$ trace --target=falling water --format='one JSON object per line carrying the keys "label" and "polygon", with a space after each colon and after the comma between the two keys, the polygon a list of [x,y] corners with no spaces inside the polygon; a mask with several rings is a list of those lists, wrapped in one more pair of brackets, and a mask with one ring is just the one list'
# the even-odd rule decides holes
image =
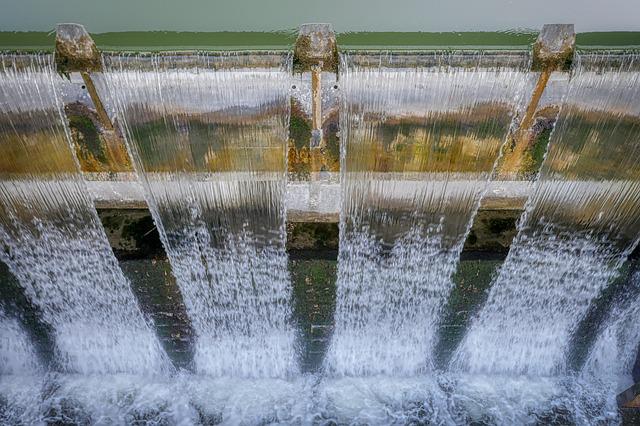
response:
{"label": "falling water", "polygon": [[157,372],[167,364],[155,336],[139,310],[128,283],[118,266],[92,202],[89,198],[73,154],[56,93],[57,78],[52,67],[52,56],[0,57],[0,181],[0,259],[5,262],[24,288],[27,295],[39,309],[44,320],[53,327],[58,362],[65,370],[84,373],[127,372]]}
{"label": "falling water", "polygon": [[[375,57],[343,57],[340,84],[346,96],[343,117],[343,212],[336,328],[326,367],[338,377],[288,376],[297,370],[289,308],[290,286],[284,249],[284,164],[289,80],[280,55],[265,55],[264,62],[252,63],[241,56],[106,57],[107,73],[97,77],[102,94],[112,93],[137,168],[145,182],[146,194],[198,336],[195,359],[198,372],[221,376],[216,381],[201,374],[146,375],[44,374],[22,326],[3,311],[0,318],[0,424],[72,423],[263,424],[364,423],[519,424],[562,423],[591,424],[615,419],[616,408],[599,391],[576,379],[448,372],[414,375],[430,366],[440,307],[446,302],[461,247],[523,89],[535,77],[525,75],[526,55],[431,55],[405,60],[409,56]],[[55,93],[56,81],[47,55],[16,60],[5,55],[0,72],[0,221],[1,259],[7,262],[46,322],[52,325],[60,363],[69,371],[147,373],[164,369],[166,361],[112,255],[74,160]],[[638,208],[637,94],[636,58],[586,56],[582,58],[533,199],[521,223],[521,233],[485,310],[471,331],[498,320],[505,333],[482,334],[495,349],[480,348],[479,356],[528,360],[512,348],[537,341],[512,339],[514,334],[547,332],[569,340],[563,311],[584,309],[597,288],[605,285],[637,240],[639,220],[630,213]],[[628,323],[637,322],[638,310],[630,299],[613,311],[584,368],[589,376],[624,373],[638,337]],[[456,360],[473,372],[534,370],[477,367],[465,353]],[[531,306],[539,310],[531,316],[524,315]],[[513,324],[516,313],[524,324]]]}
{"label": "falling water", "polygon": [[549,375],[566,371],[566,353],[571,334],[585,314],[591,301],[616,276],[618,268],[636,244],[640,235],[640,131],[640,58],[634,55],[602,55],[586,54],[579,56],[564,104],[538,179],[519,224],[517,236],[512,245],[508,256],[492,286],[487,302],[473,323],[453,362],[454,368],[475,372],[501,372]]}
{"label": "falling water", "polygon": [[636,272],[632,278],[633,282],[633,289],[636,294],[619,302],[614,308],[605,322],[603,328],[600,332],[583,368],[583,375],[590,377],[596,377],[616,385],[621,391],[633,383],[631,372],[638,353],[640,342],[640,328],[638,324],[640,320],[640,272]]}
{"label": "falling water", "polygon": [[290,61],[285,56],[265,54],[256,62],[242,55],[209,56],[104,57],[106,71],[99,82],[102,91],[114,93],[118,111],[137,170],[144,180],[147,200],[164,244],[196,334],[194,362],[197,371],[216,376],[283,377],[296,370],[294,331],[289,322],[291,287],[285,250],[285,158],[289,109]]}
{"label": "falling water", "polygon": [[13,374],[30,374],[39,371],[39,363],[35,351],[21,325],[13,318],[8,317],[0,306],[0,375]]}
{"label": "falling water", "polygon": [[335,331],[326,362],[327,368],[336,375],[413,374],[431,366],[434,340],[441,309],[452,287],[452,276],[472,220],[511,122],[523,87],[529,87],[526,54],[428,54],[424,55],[372,56],[346,55],[342,57],[340,82],[344,95],[342,114],[342,197],[340,247]]}
{"label": "falling water", "polygon": [[41,396],[39,390],[42,386],[41,377],[42,370],[40,366],[35,352],[27,335],[17,321],[13,318],[8,318],[0,307],[0,424],[4,425],[23,424],[29,424],[28,419],[32,418],[39,406]]}
{"label": "falling water", "polygon": [[40,383],[39,376],[42,370],[34,348],[27,334],[17,320],[9,316],[0,305],[0,424],[23,424],[24,413],[34,411],[38,405],[40,396],[38,390]]}

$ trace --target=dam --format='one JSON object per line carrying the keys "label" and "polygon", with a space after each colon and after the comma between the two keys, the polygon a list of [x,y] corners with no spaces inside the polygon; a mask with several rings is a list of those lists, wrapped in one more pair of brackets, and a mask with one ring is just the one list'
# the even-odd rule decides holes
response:
{"label": "dam", "polygon": [[55,33],[42,39],[7,37],[0,59],[0,424],[635,424],[640,396],[640,268],[640,57],[636,46],[597,43],[568,24],[546,25],[533,34],[500,34],[488,44],[434,39],[407,45],[378,46],[375,34],[363,42],[353,34],[336,34],[330,24],[303,24],[294,35],[267,35],[263,45],[188,43],[124,44],[74,24],[59,24]]}

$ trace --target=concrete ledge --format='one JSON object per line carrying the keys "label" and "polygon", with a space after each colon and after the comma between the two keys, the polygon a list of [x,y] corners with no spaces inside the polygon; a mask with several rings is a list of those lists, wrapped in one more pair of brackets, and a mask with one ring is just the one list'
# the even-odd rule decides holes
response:
{"label": "concrete ledge", "polygon": [[[287,210],[288,220],[292,222],[338,222],[340,211],[340,184],[336,176],[332,175],[326,179],[315,181],[288,181],[285,201]],[[142,209],[147,208],[142,185],[135,178],[135,174],[131,173],[108,174],[85,174],[87,186],[97,208],[102,209]],[[488,210],[521,210],[532,188],[532,183],[528,181],[495,181],[490,183],[481,204],[481,209]],[[411,181],[406,181],[409,186]]]}

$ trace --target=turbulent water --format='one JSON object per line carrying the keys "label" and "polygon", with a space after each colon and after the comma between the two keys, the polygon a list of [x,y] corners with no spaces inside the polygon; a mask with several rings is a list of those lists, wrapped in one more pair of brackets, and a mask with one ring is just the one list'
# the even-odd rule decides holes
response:
{"label": "turbulent water", "polygon": [[[184,425],[239,424],[253,425],[262,424],[358,424],[377,425],[432,424],[455,425],[482,424],[496,425],[513,424],[615,424],[617,411],[592,384],[575,380],[548,378],[469,376],[445,376],[394,378],[390,377],[344,378],[319,382],[312,377],[302,377],[294,380],[266,379],[212,378],[181,373],[170,378],[115,375],[106,381],[94,376],[49,376],[50,383],[42,394],[29,397],[23,393],[17,395],[16,402],[35,404],[26,410],[13,410],[14,420],[19,418],[26,424],[61,421],[73,424],[177,424]],[[0,421],[3,408],[0,401]]]}
{"label": "turbulent water", "polygon": [[517,106],[522,88],[527,86],[527,57],[523,55],[433,54],[415,58],[410,55],[364,57],[343,55],[340,82],[344,97],[341,120],[342,144],[342,197],[340,246],[335,330],[326,362],[327,368],[336,375],[411,374],[431,367],[435,333],[441,310],[453,285],[452,279],[464,241]]}
{"label": "turbulent water", "polygon": [[15,319],[8,317],[0,306],[0,375],[18,374],[27,373],[35,373],[39,371],[40,367],[35,351],[31,344],[28,337],[20,324]]}
{"label": "turbulent water", "polygon": [[583,377],[597,377],[604,381],[613,385],[617,391],[621,391],[634,383],[631,375],[640,345],[640,328],[638,324],[640,320],[640,270],[633,275],[632,294],[618,301],[604,322],[604,326],[600,331],[583,368]]}
{"label": "turbulent water", "polygon": [[591,302],[617,274],[618,268],[637,244],[640,233],[640,131],[640,77],[638,56],[615,56],[583,55],[577,58],[577,65],[539,176],[518,227],[518,234],[511,247],[509,254],[491,288],[488,300],[476,318],[454,360],[454,369],[488,373],[525,373],[535,375],[554,375],[566,372],[566,357],[571,335],[585,314]]}
{"label": "turbulent water", "polygon": [[54,331],[56,362],[66,371],[84,373],[131,372],[156,372],[165,367],[165,357],[151,328],[142,316],[130,288],[117,263],[78,169],[61,114],[51,56],[29,56],[18,59],[3,55],[0,59],[0,143],[1,148],[0,191],[0,259],[8,265],[32,303],[39,308],[43,321],[51,325]]}
{"label": "turbulent water", "polygon": [[8,316],[0,305],[0,424],[18,424],[22,421],[28,421],[30,417],[37,416],[41,400],[38,389],[41,385],[42,368],[32,345],[26,332],[16,319]]}
{"label": "turbulent water", "polygon": [[241,55],[205,56],[178,57],[162,56],[149,58],[105,57],[106,71],[103,77],[104,91],[117,94],[115,101],[135,165],[145,184],[146,196],[184,299],[197,338],[194,357],[196,371],[214,376],[284,377],[297,371],[294,332],[290,319],[291,287],[285,250],[284,209],[287,128],[289,115],[290,59],[281,55],[264,55],[261,64],[253,65]]}

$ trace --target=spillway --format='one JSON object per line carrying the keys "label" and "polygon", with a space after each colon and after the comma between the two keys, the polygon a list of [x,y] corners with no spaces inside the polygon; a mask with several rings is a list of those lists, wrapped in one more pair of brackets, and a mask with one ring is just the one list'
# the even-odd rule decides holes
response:
{"label": "spillway", "polygon": [[253,66],[244,55],[219,55],[128,57],[105,57],[105,73],[101,76],[102,91],[116,95],[112,101],[117,109],[135,165],[144,185],[146,197],[184,299],[191,322],[197,335],[194,352],[195,371],[215,376],[265,377],[284,377],[297,371],[294,330],[290,318],[291,286],[285,250],[285,221],[284,200],[291,58],[286,55],[265,55],[261,65]]}
{"label": "spillway", "polygon": [[398,55],[364,56],[344,54],[341,63],[341,83],[344,99],[342,111],[342,203],[340,223],[340,247],[334,332],[326,362],[327,369],[337,375],[399,374],[408,375],[432,369],[434,340],[441,312],[453,285],[452,279],[465,239],[523,91],[528,87],[527,55],[437,54],[414,57]]}
{"label": "spillway", "polygon": [[[530,52],[509,47],[457,50],[338,50],[338,42],[362,36],[335,35],[328,24],[303,25],[292,55],[284,51],[202,52],[99,52],[82,26],[70,24],[59,27],[55,54],[5,54],[0,57],[0,424],[618,424],[624,414],[615,396],[637,379],[638,360],[640,199],[640,69],[637,53],[575,51],[571,25],[555,25],[544,28]],[[494,244],[488,252],[482,240],[489,236]]]}
{"label": "spillway", "polygon": [[617,275],[620,266],[637,244],[640,237],[640,217],[637,213],[640,208],[640,146],[638,137],[640,128],[640,88],[637,55],[580,54],[577,62],[562,109],[534,189],[518,226],[518,232],[507,257],[491,287],[488,299],[471,326],[453,362],[453,368],[479,373],[511,373],[537,375],[554,375],[567,373],[567,351],[571,336],[593,300]]}
{"label": "spillway", "polygon": [[151,326],[143,316],[114,256],[78,168],[61,111],[57,83],[51,55],[14,57],[5,55],[0,57],[0,143],[2,149],[0,164],[0,239],[2,246],[0,257],[20,283],[31,302],[39,307],[44,321],[53,327],[57,362],[66,371],[82,373],[113,373],[118,372],[155,373],[169,368]]}

